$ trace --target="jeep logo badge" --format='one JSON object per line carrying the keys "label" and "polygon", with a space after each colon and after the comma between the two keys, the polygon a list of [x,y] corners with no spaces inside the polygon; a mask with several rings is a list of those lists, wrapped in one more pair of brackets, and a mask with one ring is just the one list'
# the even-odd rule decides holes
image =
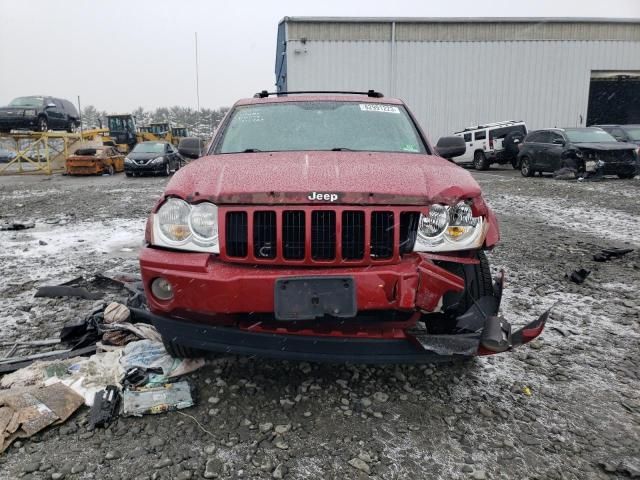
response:
{"label": "jeep logo badge", "polygon": [[334,202],[339,199],[338,198],[338,194],[336,193],[326,193],[316,192],[312,192],[306,197],[310,200],[315,201],[325,201]]}

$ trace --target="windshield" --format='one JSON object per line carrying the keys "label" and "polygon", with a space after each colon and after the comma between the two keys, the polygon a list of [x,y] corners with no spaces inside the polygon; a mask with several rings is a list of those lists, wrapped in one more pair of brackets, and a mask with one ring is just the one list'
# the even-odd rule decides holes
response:
{"label": "windshield", "polygon": [[140,143],[135,146],[132,153],[164,153],[165,149],[165,144],[161,143]]}
{"label": "windshield", "polygon": [[108,122],[109,130],[113,132],[131,131],[132,133],[135,129],[134,124],[132,118],[128,117],[109,117]]}
{"label": "windshield", "polygon": [[164,124],[154,124],[149,127],[151,133],[156,134],[165,134],[168,130],[168,125]]}
{"label": "windshield", "polygon": [[43,105],[44,101],[44,97],[18,97],[10,102],[9,106],[16,107],[39,107]]}
{"label": "windshield", "polygon": [[640,126],[636,127],[626,127],[625,130],[630,140],[635,141],[640,141]]}
{"label": "windshield", "polygon": [[318,101],[314,102],[294,102],[241,106],[236,108],[224,132],[222,140],[216,148],[216,153],[233,153],[249,151],[267,151],[344,150],[425,153],[426,149],[414,125],[404,107],[400,105],[330,101]]}
{"label": "windshield", "polygon": [[615,138],[603,130],[597,129],[585,128],[583,129],[566,129],[565,133],[569,140],[574,143],[582,143],[605,142],[616,142]]}

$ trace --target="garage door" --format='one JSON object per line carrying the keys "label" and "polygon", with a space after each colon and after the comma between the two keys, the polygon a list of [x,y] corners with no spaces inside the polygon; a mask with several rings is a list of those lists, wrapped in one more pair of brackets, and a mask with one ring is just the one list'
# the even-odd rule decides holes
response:
{"label": "garage door", "polygon": [[640,71],[592,71],[591,77],[588,109],[587,116],[587,125],[598,124],[635,124],[640,123]]}

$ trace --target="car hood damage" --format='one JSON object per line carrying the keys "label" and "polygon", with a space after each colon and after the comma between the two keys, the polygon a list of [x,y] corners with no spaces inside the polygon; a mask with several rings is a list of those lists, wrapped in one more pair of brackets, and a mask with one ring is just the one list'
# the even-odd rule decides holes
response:
{"label": "car hood damage", "polygon": [[[199,159],[177,173],[168,185],[164,195],[179,196],[193,202],[204,200],[222,204],[244,204],[314,203],[424,205],[431,203],[451,203],[461,199],[479,197],[481,193],[480,187],[469,173],[446,160],[435,156],[381,152],[257,152],[248,153],[215,155]],[[337,194],[318,200],[314,194]]]}
{"label": "car hood damage", "polygon": [[638,147],[632,143],[616,142],[617,143],[609,142],[594,142],[592,143],[574,143],[574,145],[580,149],[590,150],[605,151],[611,152],[612,151],[634,150]]}

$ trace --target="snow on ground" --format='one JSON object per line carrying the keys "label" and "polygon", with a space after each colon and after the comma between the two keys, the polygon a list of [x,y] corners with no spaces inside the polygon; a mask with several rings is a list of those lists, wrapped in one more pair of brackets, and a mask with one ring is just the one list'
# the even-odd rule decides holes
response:
{"label": "snow on ground", "polygon": [[24,259],[33,258],[38,259],[44,255],[50,258],[56,258],[61,262],[69,259],[73,261],[73,257],[103,253],[137,250],[143,242],[145,224],[145,220],[122,220],[115,219],[99,222],[82,222],[74,224],[61,226],[38,223],[35,228],[15,232],[9,231],[0,232],[0,241],[4,246],[4,251],[0,253],[0,259],[4,257],[20,257]]}
{"label": "snow on ground", "polygon": [[492,196],[488,201],[492,209],[498,213],[527,216],[534,220],[539,220],[547,225],[582,234],[584,233],[605,239],[621,242],[627,242],[640,246],[639,219],[637,215],[632,215],[618,210],[599,207],[591,205],[584,201],[560,197],[546,198],[536,198],[514,194]]}

